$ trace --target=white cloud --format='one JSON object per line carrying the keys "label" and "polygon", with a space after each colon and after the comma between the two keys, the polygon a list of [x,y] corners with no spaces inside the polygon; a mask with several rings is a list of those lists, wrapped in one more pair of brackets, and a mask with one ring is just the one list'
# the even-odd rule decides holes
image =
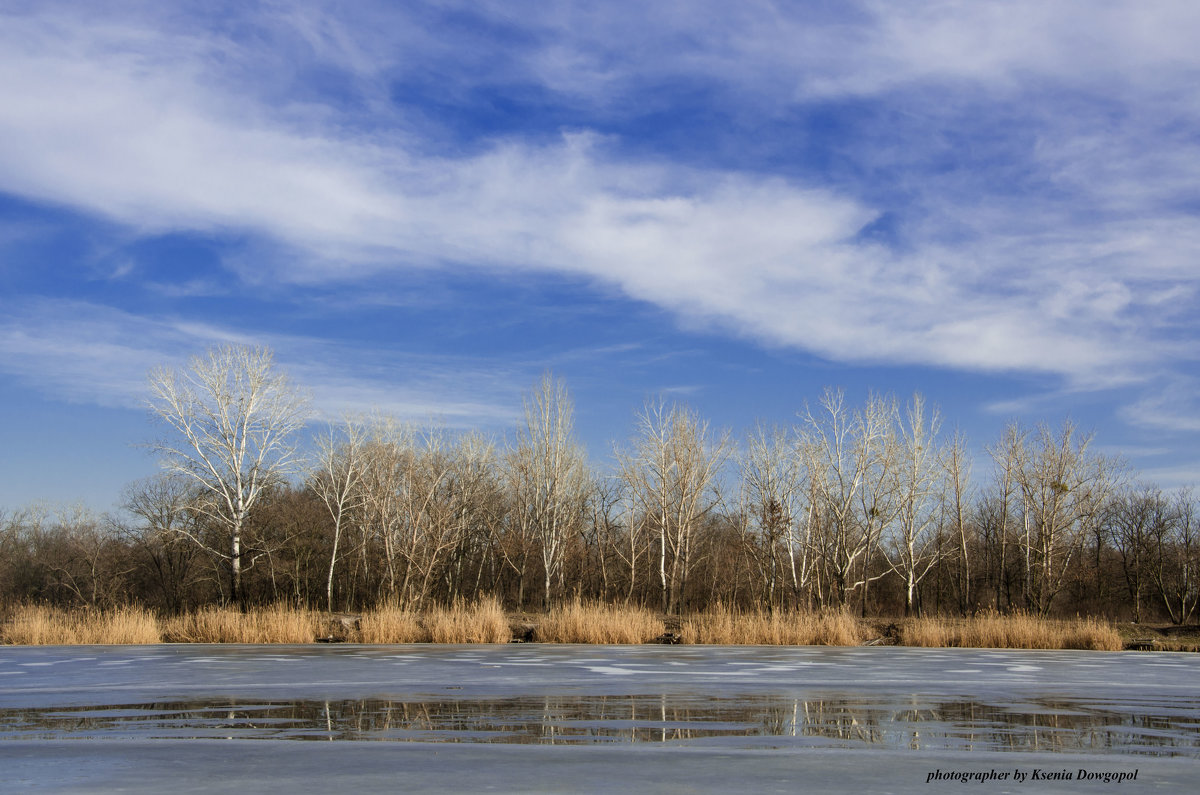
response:
{"label": "white cloud", "polygon": [[1153,390],[1146,390],[1145,395],[1121,409],[1121,416],[1127,422],[1137,427],[1177,432],[1200,432],[1200,379],[1184,375],[1175,375],[1158,380]]}
{"label": "white cloud", "polygon": [[1150,483],[1167,492],[1171,492],[1181,489],[1189,489],[1194,490],[1200,487],[1200,461],[1191,461],[1172,466],[1154,467],[1139,469],[1138,474],[1139,482]]}
{"label": "white cloud", "polygon": [[256,334],[221,326],[171,318],[144,317],[77,301],[41,300],[6,308],[0,324],[0,371],[39,390],[75,402],[126,408],[144,408],[148,397],[147,374],[154,366],[185,367],[189,358],[205,347],[221,344],[267,345],[275,351],[277,366],[289,373],[297,387],[311,392],[317,415],[326,420],[378,411],[412,422],[438,421],[449,427],[505,427],[518,417],[520,391],[533,376],[472,358],[434,357],[376,349],[365,362],[361,353],[336,343],[282,334]]}
{"label": "white cloud", "polygon": [[[394,47],[358,27],[352,36],[357,47],[345,49],[344,63],[359,63],[362,75],[413,68],[418,63],[453,78],[455,70],[447,63],[459,59],[491,66],[475,79],[483,82],[534,81],[577,101],[613,107],[641,86],[667,83],[674,78],[706,80],[769,106],[819,99],[883,95],[916,86],[969,87],[969,91],[1019,92],[1024,85],[1047,80],[1111,93],[1176,88],[1170,79],[1200,63],[1191,35],[1200,23],[1200,8],[1188,0],[1166,0],[1154,3],[1080,0],[1029,0],[910,2],[871,0],[833,4],[781,4],[770,0],[663,2],[648,4],[541,3],[512,0],[432,3],[432,7],[478,22],[517,30],[522,37],[519,48],[510,39],[476,40],[466,53],[446,46],[437,12],[412,11],[396,29],[426,28],[426,37],[405,37],[402,47]],[[328,12],[311,15],[336,30]],[[377,10],[364,13],[378,23]],[[353,56],[366,50],[368,59]]]}
{"label": "white cloud", "polygon": [[[502,46],[474,55],[422,29],[421,13],[394,28],[341,17],[319,4],[252,18],[276,50],[264,52],[202,27],[114,12],[112,18],[77,17],[64,10],[6,18],[0,37],[0,190],[105,216],[136,230],[236,230],[293,253],[286,266],[256,258],[239,266],[246,280],[341,281],[391,267],[462,267],[566,273],[608,285],[685,317],[842,361],[928,364],[958,369],[1050,373],[1081,389],[1125,384],[1176,366],[1195,336],[1198,226],[1190,210],[1177,206],[1195,185],[1196,146],[1184,134],[1153,135],[1179,118],[1195,119],[1194,53],[1179,30],[1196,15],[1189,4],[1164,5],[1147,14],[1128,4],[1021,4],[866,4],[842,18],[810,22],[764,4],[708,15],[670,3],[638,15],[572,9],[545,16],[485,6],[486,22],[518,28],[528,39],[476,80],[538,80],[549,90],[609,106],[651,75],[681,75],[713,82],[757,107],[864,95],[975,133],[971,104],[1015,114],[1028,98],[1033,143],[1004,147],[1004,172],[1030,172],[1039,190],[991,185],[994,165],[945,173],[917,167],[933,145],[919,140],[926,126],[899,132],[895,151],[849,153],[869,167],[904,161],[895,189],[910,195],[917,217],[902,248],[862,241],[858,234],[888,207],[861,184],[821,185],[625,156],[617,142],[581,131],[554,141],[494,140],[457,153],[413,133],[397,106],[384,107],[388,78],[423,66],[446,72],[451,56],[482,59]],[[298,77],[270,71],[281,62],[340,70],[354,79],[366,112],[297,96]],[[1047,105],[1046,80],[1094,110],[1090,93],[1113,86],[1103,108],[1150,110],[1151,118],[1086,131]],[[28,342],[54,359],[56,339]],[[37,359],[10,353],[25,371]],[[487,412],[469,401],[454,411]],[[97,360],[116,354],[97,342]],[[1145,152],[1148,136],[1165,146]]]}

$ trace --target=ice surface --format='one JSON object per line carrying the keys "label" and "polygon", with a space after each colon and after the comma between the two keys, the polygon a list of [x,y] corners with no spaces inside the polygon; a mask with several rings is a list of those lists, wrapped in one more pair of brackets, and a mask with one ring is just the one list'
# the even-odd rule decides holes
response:
{"label": "ice surface", "polygon": [[[933,771],[1139,771],[1125,789],[1146,785],[1192,791],[1200,766],[1200,656],[1142,653],[795,647],[563,646],[524,644],[497,646],[202,646],[5,648],[0,653],[0,683],[0,791],[10,784],[47,791],[177,789],[180,775],[206,791],[314,791],[341,788],[476,791],[802,791],[919,791],[964,785],[926,779]],[[1035,790],[1010,778],[971,786],[989,792]],[[1104,786],[1095,782],[1038,782],[1038,792]]]}

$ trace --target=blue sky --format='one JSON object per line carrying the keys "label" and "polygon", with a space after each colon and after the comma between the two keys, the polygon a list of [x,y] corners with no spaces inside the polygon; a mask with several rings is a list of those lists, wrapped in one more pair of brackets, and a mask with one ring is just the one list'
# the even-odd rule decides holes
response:
{"label": "blue sky", "polygon": [[1200,241],[1200,5],[1190,2],[729,2],[63,3],[0,3],[0,507],[79,500],[107,510],[125,482],[154,472],[155,462],[133,444],[154,435],[144,409],[146,372],[226,341],[269,345],[325,418],[374,409],[502,434],[520,415],[520,396],[549,366],[575,394],[578,431],[598,464],[631,432],[634,412],[655,394],[686,401],[715,424],[740,434],[757,420],[785,424],[830,385],[858,404],[870,390],[926,396],[981,449],[1010,420],[1061,422],[1068,415],[1147,477],[1167,487],[1200,481],[1197,321]]}

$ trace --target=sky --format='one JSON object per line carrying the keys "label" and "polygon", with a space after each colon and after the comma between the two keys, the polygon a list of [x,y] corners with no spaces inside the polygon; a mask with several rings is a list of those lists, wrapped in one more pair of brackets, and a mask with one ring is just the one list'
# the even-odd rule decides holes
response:
{"label": "sky", "polygon": [[1200,3],[1101,0],[688,2],[75,2],[0,0],[0,510],[41,502],[111,509],[125,484],[157,470],[142,444],[160,433],[147,413],[147,372],[228,342],[272,347],[278,366],[311,393],[318,424],[367,410],[501,436],[521,419],[521,397],[547,369],[564,379],[575,400],[577,433],[603,468],[648,400],[681,401],[736,438],[759,422],[789,426],[831,386],[859,406],[872,390],[904,399],[919,390],[982,456],[1007,423],[1072,422],[1095,435],[1095,450],[1123,457],[1139,476],[1168,488],[1200,481],[1200,221]]}

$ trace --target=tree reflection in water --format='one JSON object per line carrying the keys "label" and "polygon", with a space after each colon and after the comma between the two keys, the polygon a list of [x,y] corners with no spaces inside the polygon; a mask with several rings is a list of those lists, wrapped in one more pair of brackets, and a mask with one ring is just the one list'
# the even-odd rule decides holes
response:
{"label": "tree reflection in water", "polygon": [[732,743],[744,747],[782,747],[795,746],[975,751],[1093,752],[1177,756],[1200,756],[1200,700],[1176,699],[1159,703],[1109,701],[1102,704],[1060,698],[1001,703],[917,696],[891,700],[837,696],[797,699],[764,695],[718,698],[665,695],[580,696],[564,695],[488,699],[240,701],[234,699],[70,708],[0,710],[0,739],[123,738],[197,738],[508,743]]}

